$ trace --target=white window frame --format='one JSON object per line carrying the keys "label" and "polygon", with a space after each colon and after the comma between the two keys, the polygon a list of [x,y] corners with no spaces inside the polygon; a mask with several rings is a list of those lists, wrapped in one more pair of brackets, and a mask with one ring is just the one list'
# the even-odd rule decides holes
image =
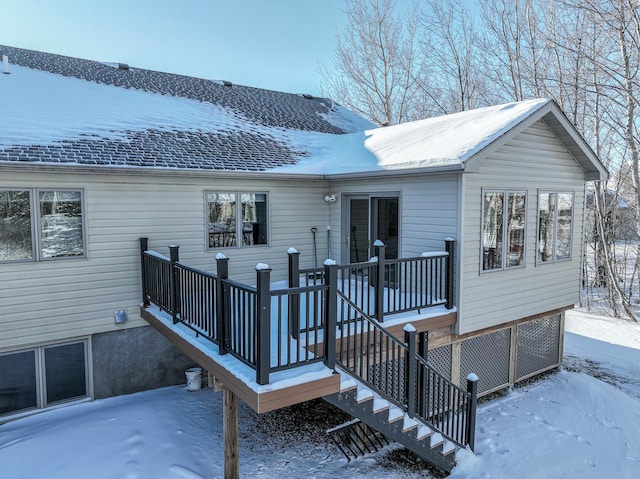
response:
{"label": "white window frame", "polygon": [[[87,255],[86,212],[85,207],[84,190],[79,188],[60,188],[56,187],[48,188],[21,188],[1,187],[0,191],[20,191],[29,193],[29,208],[31,224],[31,247],[32,251],[31,258],[27,259],[0,259],[0,263],[34,262],[82,259],[86,259]],[[82,247],[82,255],[72,255],[52,257],[51,258],[45,257],[42,252],[42,229],[40,199],[40,193],[49,191],[66,192],[76,192],[80,194],[81,221]]]}
{"label": "white window frame", "polygon": [[[216,250],[232,248],[234,249],[243,248],[251,248],[268,247],[270,243],[271,217],[270,214],[270,196],[267,191],[247,190],[205,190],[204,195],[205,217],[205,244],[206,250]],[[235,195],[235,223],[234,240],[235,244],[230,246],[211,246],[211,235],[209,217],[209,194],[224,194]],[[266,239],[265,243],[257,244],[244,244],[243,237],[242,204],[242,196],[247,194],[252,195],[264,195],[266,204],[265,209],[266,230],[265,235]]]}
{"label": "white window frame", "polygon": [[[480,239],[480,273],[483,274],[522,268],[526,268],[526,249],[527,227],[528,191],[523,189],[487,188],[483,188],[481,194],[481,216]],[[484,246],[485,206],[485,195],[488,193],[501,193],[503,197],[501,260],[500,268],[484,269]],[[509,195],[523,194],[525,201],[524,207],[525,207],[523,222],[522,264],[509,266],[507,247],[509,243],[509,216],[508,211]]]}
{"label": "white window frame", "polygon": [[[574,230],[575,216],[575,192],[566,190],[550,190],[543,189],[538,190],[537,213],[536,238],[536,265],[542,265],[570,261],[573,259]],[[541,260],[540,250],[541,246],[540,233],[540,221],[541,217],[540,200],[542,194],[556,194],[556,203],[554,207],[554,218],[553,247],[552,258],[545,261]],[[558,199],[561,194],[571,196],[571,213],[570,238],[568,250],[570,254],[565,258],[557,259],[558,245],[558,219],[559,203]]]}

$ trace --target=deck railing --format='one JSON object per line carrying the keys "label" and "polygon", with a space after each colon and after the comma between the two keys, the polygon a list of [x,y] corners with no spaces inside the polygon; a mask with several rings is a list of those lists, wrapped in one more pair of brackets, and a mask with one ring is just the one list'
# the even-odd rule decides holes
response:
{"label": "deck railing", "polygon": [[321,361],[333,370],[337,361],[343,369],[361,380],[413,417],[418,416],[456,444],[473,446],[474,440],[477,379],[470,378],[467,392],[439,374],[416,351],[416,329],[406,328],[404,342],[391,335],[379,324],[386,315],[443,304],[449,309],[453,304],[453,240],[447,240],[447,252],[425,254],[416,258],[386,260],[384,244],[375,244],[376,256],[367,262],[340,266],[328,260],[322,268],[299,269],[299,252],[289,250],[289,287],[272,290],[268,265],[256,266],[256,287],[228,279],[228,258],[221,254],[216,257],[217,275],[187,266],[179,262],[178,246],[169,246],[169,257],[148,250],[148,239],[140,238],[142,271],[143,303],[146,307],[153,303],[172,316],[174,323],[180,322],[217,344],[220,354],[231,354],[255,370],[257,384],[269,384],[269,373]]}

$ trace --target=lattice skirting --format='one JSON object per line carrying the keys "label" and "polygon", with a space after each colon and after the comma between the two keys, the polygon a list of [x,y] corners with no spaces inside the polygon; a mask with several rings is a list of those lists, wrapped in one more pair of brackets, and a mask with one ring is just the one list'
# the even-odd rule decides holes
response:
{"label": "lattice skirting", "polygon": [[428,361],[435,369],[446,377],[463,386],[469,373],[474,373],[479,377],[478,392],[480,396],[503,388],[557,366],[562,362],[562,341],[563,327],[562,314],[554,314],[539,319],[515,324],[507,328],[492,331],[429,350]]}

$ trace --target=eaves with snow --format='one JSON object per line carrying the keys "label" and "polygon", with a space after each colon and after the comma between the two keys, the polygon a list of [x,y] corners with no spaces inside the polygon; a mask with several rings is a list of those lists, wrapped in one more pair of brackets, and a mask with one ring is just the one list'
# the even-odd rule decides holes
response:
{"label": "eaves with snow", "polygon": [[554,102],[542,99],[505,104],[388,127],[379,128],[327,99],[260,89],[233,84],[80,59],[4,46],[0,46],[0,54],[8,57],[10,74],[0,74],[0,165],[48,165],[84,167],[189,170],[287,175],[364,175],[449,169],[473,169],[475,161],[536,121],[543,119],[587,172],[588,180],[606,177],[606,170]]}

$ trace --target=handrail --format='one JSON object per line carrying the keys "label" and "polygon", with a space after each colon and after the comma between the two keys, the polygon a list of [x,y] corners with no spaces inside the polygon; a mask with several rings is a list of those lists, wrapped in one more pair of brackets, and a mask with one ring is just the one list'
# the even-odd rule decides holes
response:
{"label": "handrail", "polygon": [[343,370],[360,380],[387,400],[399,407],[411,417],[417,416],[436,431],[459,446],[464,447],[468,444],[473,447],[475,424],[476,394],[462,389],[439,373],[421,357],[416,352],[415,329],[410,327],[404,343],[381,327],[378,323],[342,292],[338,291],[343,307],[338,309],[353,309],[356,313],[357,320],[343,322],[339,328],[337,339],[338,343],[337,362]]}

